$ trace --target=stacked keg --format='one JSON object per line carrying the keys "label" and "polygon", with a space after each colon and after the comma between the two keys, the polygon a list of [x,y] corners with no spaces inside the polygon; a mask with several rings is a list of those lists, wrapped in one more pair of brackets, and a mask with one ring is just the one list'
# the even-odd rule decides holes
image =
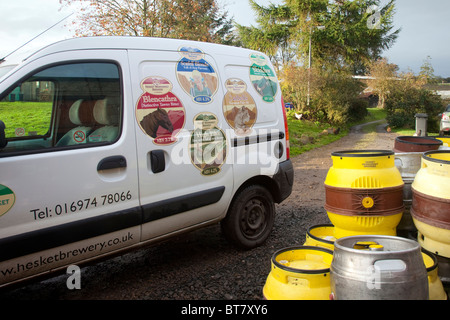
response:
{"label": "stacked keg", "polygon": [[[268,276],[263,291],[265,299],[302,300],[329,299],[421,299],[444,300],[448,299],[440,279],[448,280],[438,272],[438,262],[448,268],[450,259],[450,166],[450,151],[426,151],[438,149],[443,142],[432,138],[398,137],[393,150],[358,150],[340,151],[332,153],[333,166],[329,169],[324,183],[326,196],[325,207],[331,223],[308,227],[304,246],[285,248],[274,253],[271,263],[271,271]],[[397,237],[398,226],[403,232],[405,212],[408,220],[407,225],[408,237]],[[409,238],[418,231],[417,241]]]}
{"label": "stacked keg", "polygon": [[334,235],[336,239],[347,236],[370,234],[388,235],[395,236],[397,226],[401,219],[404,207],[403,200],[403,181],[399,171],[395,165],[394,151],[384,150],[352,150],[350,151],[341,151],[332,153],[333,164],[326,175],[325,186],[326,199],[325,208],[329,218],[334,227]]}
{"label": "stacked keg", "polygon": [[416,236],[417,230],[414,224],[410,213],[410,209],[412,204],[412,193],[411,186],[417,173],[421,166],[421,159],[424,152],[437,150],[442,146],[443,142],[430,137],[400,136],[395,139],[394,147],[395,157],[395,164],[401,174],[404,183],[403,196],[405,207],[402,218],[397,228],[398,235],[414,239]]}
{"label": "stacked keg", "polygon": [[425,300],[429,299],[428,277],[419,245],[416,241],[399,237],[371,235],[345,237],[336,240],[333,259],[331,267],[331,287],[333,298],[339,300]]}
{"label": "stacked keg", "polygon": [[265,284],[263,288],[263,295],[266,300],[328,300],[331,294],[330,277],[330,268],[333,257],[333,252],[328,249],[315,246],[300,246],[298,247],[285,248],[274,253],[271,260],[271,271],[268,276]]}
{"label": "stacked keg", "polygon": [[[422,164],[420,169],[417,173],[414,181],[412,185],[413,200],[412,201],[411,214],[415,225],[418,231],[418,241],[423,248],[435,254],[438,258],[441,265],[448,267],[450,256],[450,155],[450,151],[446,150],[433,151],[425,152],[422,157]],[[444,274],[442,277],[445,282],[450,282],[449,274]]]}

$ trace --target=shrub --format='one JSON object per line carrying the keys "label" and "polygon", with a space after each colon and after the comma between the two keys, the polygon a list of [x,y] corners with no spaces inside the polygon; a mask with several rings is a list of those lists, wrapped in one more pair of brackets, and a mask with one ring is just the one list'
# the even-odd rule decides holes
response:
{"label": "shrub", "polygon": [[427,127],[429,132],[439,132],[439,124],[437,114],[442,111],[443,106],[443,102],[440,97],[425,89],[417,83],[413,79],[406,77],[405,80],[395,81],[393,83],[388,96],[385,107],[387,112],[387,121],[392,128],[415,128],[415,115],[418,113],[426,113],[428,117]]}
{"label": "shrub", "polygon": [[[303,114],[303,119],[336,125],[341,125],[346,123],[361,120],[367,115],[367,111],[368,103],[358,98],[359,93],[362,91],[363,87],[359,81],[353,79],[349,73],[341,72],[337,71],[329,72],[312,69],[310,78],[307,69],[291,65],[287,65],[283,71],[281,84],[284,100],[294,103],[295,112]],[[309,91],[310,95],[309,106],[307,102],[308,88],[308,79],[310,79]]]}
{"label": "shrub", "polygon": [[326,121],[336,125],[341,125],[350,122],[361,120],[367,115],[367,110],[368,104],[364,101],[358,98],[359,93],[361,92],[363,88],[362,83],[352,78],[350,74],[344,73],[330,73],[324,73],[322,84],[318,94],[313,101],[316,106],[316,109],[322,111],[325,116]]}

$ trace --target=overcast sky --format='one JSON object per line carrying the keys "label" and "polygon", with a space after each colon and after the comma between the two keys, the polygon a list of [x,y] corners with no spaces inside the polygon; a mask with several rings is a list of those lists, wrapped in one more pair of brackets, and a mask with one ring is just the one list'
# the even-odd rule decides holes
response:
{"label": "overcast sky", "polygon": [[[450,78],[450,65],[448,61],[450,57],[450,0],[396,0],[396,13],[394,20],[396,28],[401,26],[402,30],[395,45],[383,54],[392,63],[399,65],[401,71],[413,70],[417,74],[425,59],[429,56],[436,75]],[[0,58],[5,56],[23,44],[73,12],[72,8],[62,8],[58,0],[0,0]],[[32,53],[39,48],[56,41],[72,37],[72,33],[67,25],[77,14],[73,14],[69,19],[55,27],[12,55],[3,65],[14,63]],[[254,19],[254,14],[246,0],[219,0],[220,3],[238,23],[245,25],[255,24]],[[266,5],[271,2],[279,5],[283,0],[256,0],[258,4]],[[388,3],[386,0],[381,3]]]}

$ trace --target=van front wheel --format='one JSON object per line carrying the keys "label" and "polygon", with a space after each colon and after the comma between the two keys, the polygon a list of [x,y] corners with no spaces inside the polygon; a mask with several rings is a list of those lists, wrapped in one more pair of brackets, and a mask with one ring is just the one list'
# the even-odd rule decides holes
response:
{"label": "van front wheel", "polygon": [[247,187],[238,194],[237,194],[230,207],[227,215],[221,223],[222,230],[226,238],[231,242],[239,247],[246,249],[250,249],[261,245],[268,237],[273,227],[275,215],[275,210],[273,198],[270,192],[265,188],[259,185],[252,185]]}

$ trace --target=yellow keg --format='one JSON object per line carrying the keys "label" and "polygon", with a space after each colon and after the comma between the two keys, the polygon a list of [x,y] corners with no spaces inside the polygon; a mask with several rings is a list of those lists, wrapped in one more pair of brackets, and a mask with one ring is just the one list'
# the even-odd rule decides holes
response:
{"label": "yellow keg", "polygon": [[396,236],[396,228],[401,219],[404,208],[403,197],[403,189],[404,183],[398,169],[395,165],[395,155],[393,151],[387,150],[352,150],[350,151],[341,151],[332,153],[333,164],[327,174],[325,182],[326,200],[325,207],[331,222],[335,227],[335,235],[337,239],[342,237],[366,234]]}
{"label": "yellow keg", "polygon": [[418,242],[427,250],[440,256],[450,258],[450,158],[450,151],[446,150],[432,151],[424,153],[422,157],[422,164],[416,176],[412,185],[413,198],[411,210],[411,214],[415,225],[418,230]]}
{"label": "yellow keg", "polygon": [[450,147],[450,138],[446,137],[436,137],[434,138],[443,142],[442,146],[445,147]]}
{"label": "yellow keg", "polygon": [[422,255],[427,272],[428,276],[429,294],[429,300],[447,300],[447,295],[445,291],[442,283],[438,275],[438,262],[436,257],[432,253],[422,250]]}
{"label": "yellow keg", "polygon": [[334,249],[334,242],[336,239],[334,236],[334,226],[330,224],[323,224],[317,225],[308,228],[306,235],[306,239],[303,245],[306,246],[314,246],[323,247],[332,250]]}
{"label": "yellow keg", "polygon": [[271,260],[271,271],[268,276],[263,289],[264,298],[268,300],[328,300],[331,294],[330,281],[330,268],[333,257],[333,252],[325,248],[310,246],[301,246],[282,249],[274,253]]}

